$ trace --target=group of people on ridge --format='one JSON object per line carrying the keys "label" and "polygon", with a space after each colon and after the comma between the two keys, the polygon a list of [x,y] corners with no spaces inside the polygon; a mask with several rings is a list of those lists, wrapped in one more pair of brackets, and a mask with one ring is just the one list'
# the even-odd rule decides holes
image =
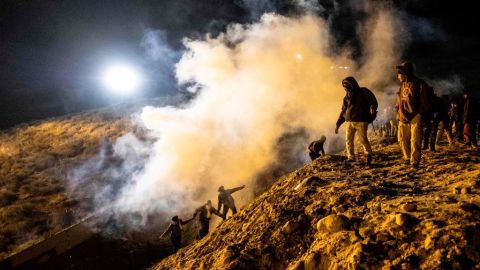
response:
{"label": "group of people on ridge", "polygon": [[[225,220],[229,211],[232,210],[232,214],[236,214],[237,212],[234,199],[232,195],[234,192],[244,189],[245,185],[242,186],[230,189],[225,189],[224,186],[220,186],[218,190],[218,207],[217,209],[212,206],[212,201],[208,199],[207,203],[196,209],[192,218],[184,221],[177,216],[172,217],[172,222],[164,233],[159,237],[162,238],[169,234],[170,234],[171,242],[173,246],[173,251],[176,252],[181,247],[182,235],[182,226],[187,224],[193,220],[198,216],[198,222],[200,226],[197,236],[197,239],[201,239],[209,233],[210,220],[213,214]],[[223,212],[222,210],[223,205]]]}
{"label": "group of people on ridge", "polygon": [[[414,168],[418,168],[420,163],[422,150],[434,151],[439,135],[445,133],[451,146],[454,142],[451,126],[455,126],[457,139],[476,149],[477,143],[477,114],[470,91],[463,91],[463,110],[459,109],[457,102],[453,101],[449,110],[443,99],[435,94],[433,87],[429,86],[426,82],[415,75],[413,63],[405,62],[395,67],[400,85],[397,95],[394,108],[398,122],[398,128],[393,119],[389,119],[382,131],[392,136],[396,135],[403,155],[404,163],[410,165]],[[342,105],[341,111],[336,124],[335,132],[337,135],[341,124],[346,123],[346,152],[348,161],[355,161],[354,145],[355,133],[358,139],[364,150],[367,164],[372,163],[372,149],[367,136],[368,125],[376,119],[378,104],[375,96],[368,88],[360,87],[354,77],[347,77],[342,81],[342,85],[346,92]],[[312,160],[325,153],[323,146],[326,139],[324,135],[320,140],[314,141],[308,147],[309,154]]]}
{"label": "group of people on ridge", "polygon": [[[476,108],[470,92],[464,90],[462,111],[457,104],[454,100],[448,110],[443,99],[435,94],[434,89],[423,80],[415,76],[413,63],[405,62],[395,67],[400,85],[397,95],[394,108],[398,122],[398,127],[393,119],[389,119],[384,131],[391,136],[397,136],[405,164],[418,169],[421,158],[422,148],[434,151],[439,130],[445,132],[449,143],[453,144],[452,126],[455,126],[457,140],[461,140],[475,148],[477,144],[477,120]],[[354,140],[356,135],[366,155],[366,164],[372,163],[373,154],[371,146],[367,136],[368,125],[374,121],[377,115],[378,103],[374,94],[368,88],[360,86],[354,77],[347,77],[341,82],[346,94],[343,99],[341,111],[336,123],[335,134],[339,133],[339,129],[345,122],[346,130],[346,152],[348,161],[355,162]],[[176,252],[181,246],[182,225],[188,224],[198,216],[200,227],[197,237],[199,240],[208,234],[212,213],[225,220],[229,210],[236,214],[237,210],[231,194],[246,187],[244,186],[226,190],[222,185],[218,190],[218,209],[214,208],[210,200],[205,204],[198,208],[190,219],[183,221],[177,216],[173,216],[171,224],[161,237],[165,236],[170,233],[171,241]],[[322,135],[319,140],[313,141],[308,147],[310,158],[314,160],[325,153],[324,148],[326,137]]]}

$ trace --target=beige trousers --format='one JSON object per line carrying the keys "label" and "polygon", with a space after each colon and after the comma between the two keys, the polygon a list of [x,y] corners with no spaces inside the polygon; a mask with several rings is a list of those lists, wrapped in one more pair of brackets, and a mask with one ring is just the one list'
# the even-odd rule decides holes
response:
{"label": "beige trousers", "polygon": [[355,155],[354,152],[355,148],[354,147],[354,141],[356,132],[358,132],[358,139],[360,143],[363,147],[366,154],[370,155],[372,154],[372,150],[369,142],[367,136],[368,122],[350,122],[346,121],[346,147],[347,155],[348,159],[353,159]]}
{"label": "beige trousers", "polygon": [[398,140],[400,144],[401,149],[403,153],[403,158],[406,160],[410,160],[410,164],[419,164],[421,157],[421,148],[422,144],[423,130],[421,118],[421,114],[417,114],[409,123],[404,123],[401,121],[399,121],[398,134]]}

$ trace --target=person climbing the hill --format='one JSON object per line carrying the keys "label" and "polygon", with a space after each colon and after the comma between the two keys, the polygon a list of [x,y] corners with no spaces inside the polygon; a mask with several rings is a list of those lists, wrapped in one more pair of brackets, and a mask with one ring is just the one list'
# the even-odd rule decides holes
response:
{"label": "person climbing the hill", "polygon": [[409,62],[405,62],[396,66],[397,73],[397,77],[401,84],[398,92],[395,106],[397,113],[397,117],[399,121],[398,132],[398,139],[402,151],[405,164],[409,164],[414,168],[418,168],[421,158],[422,136],[423,132],[422,121],[422,114],[428,111],[430,107],[428,96],[428,86],[425,82],[414,75],[414,65]]}
{"label": "person climbing the hill", "polygon": [[325,140],[326,142],[326,137],[324,136],[320,136],[322,137],[318,140],[316,140],[311,143],[310,144],[307,149],[309,151],[309,155],[312,161],[316,159],[322,155],[325,155],[324,146]]}
{"label": "person climbing the hill", "polygon": [[207,203],[196,209],[195,214],[196,215],[198,215],[198,220],[200,224],[200,229],[197,236],[197,240],[202,238],[208,234],[209,230],[210,221],[212,214],[214,214],[222,218],[224,217],[212,206],[211,200],[208,200]]}
{"label": "person climbing the hill", "polygon": [[160,237],[161,238],[165,237],[170,232],[170,236],[173,247],[173,251],[174,253],[180,249],[181,245],[182,229],[182,225],[186,225],[187,224],[195,218],[196,214],[194,214],[192,218],[185,221],[182,221],[178,216],[174,216],[171,220],[172,220],[172,222],[167,229]]}
{"label": "person climbing the hill", "polygon": [[370,164],[372,160],[372,150],[367,135],[368,126],[376,117],[378,105],[375,95],[367,88],[359,86],[354,77],[347,77],[341,82],[346,92],[339,117],[336,124],[335,134],[338,134],[339,127],[346,121],[346,147],[347,157],[349,161],[355,161],[354,144],[355,133],[358,132],[359,140],[363,147],[367,158],[367,164]]}
{"label": "person climbing the hill", "polygon": [[223,204],[223,208],[222,217],[224,221],[225,219],[229,209],[231,209],[234,215],[238,212],[235,206],[234,200],[231,194],[232,194],[237,191],[241,190],[246,186],[244,185],[239,187],[231,189],[225,189],[224,186],[220,186],[218,190],[219,193],[218,198],[218,207],[217,211],[221,213],[221,208]]}

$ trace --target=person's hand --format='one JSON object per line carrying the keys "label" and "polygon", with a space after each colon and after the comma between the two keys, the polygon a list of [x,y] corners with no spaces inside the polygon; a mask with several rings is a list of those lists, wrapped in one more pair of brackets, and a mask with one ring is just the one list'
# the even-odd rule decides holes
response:
{"label": "person's hand", "polygon": [[335,129],[335,134],[338,134],[339,127],[337,125]]}

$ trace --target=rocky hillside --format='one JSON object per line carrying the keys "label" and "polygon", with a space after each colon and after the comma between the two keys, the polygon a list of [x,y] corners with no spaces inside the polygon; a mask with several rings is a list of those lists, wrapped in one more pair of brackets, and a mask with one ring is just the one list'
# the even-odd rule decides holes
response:
{"label": "rocky hillside", "polygon": [[416,170],[400,163],[401,156],[398,146],[391,142],[376,143],[374,165],[367,167],[361,163],[347,164],[344,157],[327,155],[280,179],[267,191],[217,227],[209,236],[186,247],[155,265],[153,269],[382,269],[480,269],[480,158],[478,154],[461,146],[450,148],[442,145],[436,153],[425,152],[421,169]]}

